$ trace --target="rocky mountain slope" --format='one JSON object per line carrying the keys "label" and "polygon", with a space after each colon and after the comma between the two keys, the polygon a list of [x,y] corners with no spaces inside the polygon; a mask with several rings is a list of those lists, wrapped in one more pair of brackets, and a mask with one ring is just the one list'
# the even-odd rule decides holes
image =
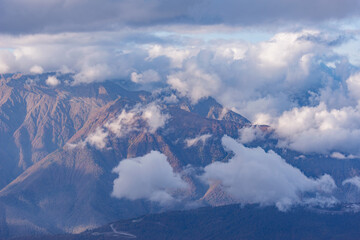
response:
{"label": "rocky mountain slope", "polygon": [[[195,104],[168,89],[151,92],[126,90],[117,83],[112,81],[82,85],[71,85],[71,75],[57,75],[60,84],[56,86],[46,85],[46,79],[54,72],[40,75],[9,74],[0,76],[0,237],[14,237],[24,235],[76,233],[122,219],[127,219],[151,213],[155,213],[171,209],[186,209],[201,206],[218,206],[237,202],[223,190],[216,182],[208,186],[190,172],[201,171],[206,166],[216,161],[226,162],[232,157],[232,153],[225,150],[221,142],[222,136],[227,135],[235,139],[239,138],[239,130],[252,125],[246,118],[225,108],[211,98],[203,99]],[[164,154],[173,171],[185,181],[189,187],[176,193],[180,198],[169,206],[145,199],[116,198],[112,195],[115,179],[119,176],[113,171],[123,159],[145,156],[153,150]],[[357,159],[345,159],[340,161],[327,156],[309,155],[299,158],[299,153],[276,147],[276,139],[265,137],[261,140],[253,142],[247,146],[260,146],[265,149],[273,149],[291,164],[297,167],[308,176],[316,178],[326,173],[331,174],[339,187],[335,192],[340,200],[356,202],[359,196],[357,189],[341,185],[343,180],[360,172],[360,165]],[[262,130],[265,135],[272,131],[263,125]],[[200,210],[194,214],[206,214]],[[125,225],[132,231],[132,226]]]}
{"label": "rocky mountain slope", "polygon": [[[200,166],[224,159],[227,155],[220,143],[221,136],[225,134],[236,137],[240,128],[251,123],[240,115],[226,110],[212,99],[205,100],[194,106],[185,100],[179,99],[174,103],[163,101],[164,94],[159,96],[141,91],[135,92],[127,91],[115,83],[111,82],[87,85],[73,86],[64,84],[55,88],[45,84],[46,74],[35,77],[17,74],[1,76],[0,99],[1,172],[0,179],[1,186],[0,199],[6,209],[7,235],[37,233],[78,232],[90,227],[123,218],[127,218],[162,209],[146,201],[137,200],[133,201],[116,199],[110,196],[116,175],[111,171],[122,159],[143,155],[152,150],[157,150],[165,154],[174,170],[179,171],[189,164],[193,166]],[[93,145],[86,143],[86,138],[102,126],[116,117],[125,109],[131,109],[136,106],[149,104],[155,101],[169,117],[165,127],[153,131],[147,130],[144,122],[138,122],[138,129],[130,132],[124,137],[111,136],[106,149],[100,149]],[[197,180],[187,176],[186,180],[192,187],[185,195],[192,199],[200,199],[206,190],[197,187]],[[194,138],[203,134],[213,134],[212,138],[207,140],[205,144],[196,141],[192,147],[186,147],[185,139]],[[65,81],[68,76],[61,76]]]}

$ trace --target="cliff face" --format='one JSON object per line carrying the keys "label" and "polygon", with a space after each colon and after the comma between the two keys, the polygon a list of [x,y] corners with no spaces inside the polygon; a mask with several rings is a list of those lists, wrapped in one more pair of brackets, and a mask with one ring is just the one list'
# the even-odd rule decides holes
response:
{"label": "cliff face", "polygon": [[[244,117],[225,109],[213,99],[206,99],[194,106],[181,98],[174,102],[164,101],[164,95],[151,94],[143,91],[133,92],[125,90],[115,83],[109,82],[78,86],[62,85],[55,88],[44,85],[46,74],[38,76],[37,82],[29,81],[26,75],[7,75],[0,78],[0,188],[0,199],[6,210],[8,227],[4,224],[10,235],[30,233],[78,232],[87,228],[119,219],[160,210],[159,206],[155,206],[147,201],[137,200],[133,201],[114,199],[111,195],[113,182],[116,177],[112,170],[122,159],[144,155],[154,149],[166,155],[168,161],[175,171],[179,172],[190,164],[195,167],[205,166],[211,162],[225,160],[228,154],[221,145],[221,137],[226,134],[237,138],[240,127],[251,124]],[[161,108],[161,112],[167,116],[166,125],[153,131],[142,120],[136,121],[134,130],[120,137],[113,134],[109,136],[105,148],[100,148],[86,141],[86,138],[127,110],[155,103]],[[190,177],[184,177],[191,187],[183,196],[197,201],[208,190],[198,184],[198,180]],[[205,134],[213,136],[205,141],[194,141],[189,145],[186,141]]]}

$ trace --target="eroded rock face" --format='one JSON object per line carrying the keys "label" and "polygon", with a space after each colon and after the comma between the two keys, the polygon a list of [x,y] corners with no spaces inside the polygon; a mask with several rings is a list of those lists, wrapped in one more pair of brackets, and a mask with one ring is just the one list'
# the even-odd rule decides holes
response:
{"label": "eroded rock face", "polygon": [[[148,201],[138,200],[132,201],[115,199],[111,197],[113,182],[116,177],[112,170],[122,159],[144,155],[154,149],[166,155],[169,163],[176,172],[180,172],[188,166],[201,167],[216,161],[225,160],[228,154],[221,145],[221,137],[225,134],[238,138],[238,129],[250,123],[244,117],[225,109],[213,99],[204,100],[193,106],[184,99],[180,99],[177,104],[163,102],[161,95],[153,97],[150,93],[141,91],[137,92],[127,91],[114,82],[97,83],[86,85],[72,86],[64,82],[69,76],[59,76],[61,84],[55,87],[50,87],[44,84],[47,74],[36,76],[36,81],[28,81],[35,76],[17,75],[2,76],[0,80],[0,176],[0,199],[6,211],[7,226],[3,223],[2,231],[14,235],[18,233],[41,233],[74,232],[123,218],[131,217],[161,209]],[[127,110],[151,103],[156,102],[163,113],[169,116],[165,126],[153,131],[149,131],[144,121],[139,121],[135,130],[121,137],[109,133],[105,148],[100,149],[86,142],[86,138],[111,120],[117,117],[123,110]],[[186,199],[200,200],[208,189],[201,185],[198,180],[190,176],[183,176],[191,188],[182,193]],[[204,142],[196,142],[191,146],[186,146],[186,139],[195,138],[205,134],[212,136]],[[213,192],[210,203],[217,204]]]}

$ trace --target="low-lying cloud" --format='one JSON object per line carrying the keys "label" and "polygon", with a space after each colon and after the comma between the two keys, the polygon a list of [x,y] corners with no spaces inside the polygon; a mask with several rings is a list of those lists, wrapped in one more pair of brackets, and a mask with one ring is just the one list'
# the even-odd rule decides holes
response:
{"label": "low-lying cloud", "polygon": [[266,134],[259,126],[251,126],[249,127],[245,127],[240,129],[239,132],[239,141],[244,144],[254,142],[252,141],[259,140],[264,139],[264,138]]}
{"label": "low-lying cloud", "polygon": [[112,196],[118,198],[124,198],[132,200],[143,199],[158,203],[162,205],[166,205],[176,201],[175,192],[178,190],[182,190],[188,187],[187,183],[181,179],[180,175],[173,172],[171,165],[167,161],[167,157],[162,153],[155,151],[151,151],[150,153],[140,157],[133,158],[122,160],[117,167],[112,170],[119,175],[114,181]]}
{"label": "low-lying cloud", "polygon": [[272,151],[265,152],[262,148],[247,148],[228,136],[224,136],[222,142],[225,148],[232,151],[235,155],[227,162],[215,162],[209,165],[204,168],[204,173],[201,177],[202,180],[210,185],[220,181],[224,190],[240,203],[247,204],[258,203],[266,205],[271,204],[275,204],[281,210],[285,210],[293,204],[302,204],[306,201],[316,203],[317,199],[309,200],[306,196],[307,193],[316,193],[320,194],[317,198],[323,194],[330,194],[336,187],[334,180],[328,175],[324,175],[317,179],[308,178],[298,169],[288,164],[278,155]]}
{"label": "low-lying cloud", "polygon": [[132,132],[137,131],[142,131],[151,133],[155,133],[158,129],[164,127],[170,116],[169,114],[163,114],[160,107],[155,103],[151,103],[144,106],[137,105],[133,108],[127,111],[128,110],[123,109],[119,115],[113,119],[109,120],[103,127],[98,127],[95,132],[91,133],[87,136],[85,140],[75,145],[71,144],[70,147],[79,146],[84,146],[87,144],[91,145],[99,149],[104,149],[108,141],[110,134],[114,135],[118,138],[125,137]]}
{"label": "low-lying cloud", "polygon": [[56,76],[49,76],[46,80],[45,82],[48,86],[55,87],[61,83],[62,82],[58,79],[57,78]]}

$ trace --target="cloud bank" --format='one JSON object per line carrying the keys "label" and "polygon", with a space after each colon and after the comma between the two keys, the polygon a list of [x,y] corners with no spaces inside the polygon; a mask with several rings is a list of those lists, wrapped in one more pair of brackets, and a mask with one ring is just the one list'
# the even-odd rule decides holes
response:
{"label": "cloud bank", "polygon": [[269,204],[275,204],[281,210],[285,210],[292,205],[304,203],[305,200],[314,203],[318,201],[316,199],[308,200],[305,193],[321,193],[325,194],[330,193],[336,188],[335,182],[329,175],[325,175],[317,179],[312,179],[307,177],[298,169],[288,164],[278,155],[272,151],[266,152],[260,148],[247,148],[228,136],[224,136],[222,140],[223,145],[235,154],[228,162],[215,162],[209,165],[204,168],[204,174],[200,177],[203,181],[209,184],[220,181],[223,189],[240,203],[247,204],[258,203],[266,205]]}
{"label": "cloud bank", "polygon": [[317,23],[329,20],[340,19],[359,16],[360,8],[358,0],[342,0],[340,5],[338,0],[315,0],[311,1],[305,0],[294,0],[290,2],[279,0],[261,0],[254,2],[243,0],[225,0],[220,3],[216,0],[180,1],[152,0],[148,1],[132,0],[113,1],[109,0],[102,1],[78,0],[74,1],[62,0],[40,0],[32,1],[20,0],[16,1],[10,0],[3,0],[0,4],[0,33],[18,33],[58,32],[116,30],[127,28],[176,25],[182,24],[191,26],[196,25],[214,25],[218,24],[246,26],[268,25],[272,26],[276,24]]}
{"label": "cloud bank", "polygon": [[124,198],[132,200],[143,199],[158,203],[162,205],[166,205],[176,200],[174,193],[176,190],[187,189],[187,183],[183,181],[179,175],[173,172],[172,166],[168,163],[165,155],[156,151],[151,151],[150,153],[141,157],[126,159],[121,161],[117,167],[112,170],[119,175],[114,181],[112,196],[118,198]]}
{"label": "cloud bank", "polygon": [[[110,79],[119,79],[147,85],[169,86],[176,91],[177,96],[187,97],[194,104],[204,97],[211,96],[228,108],[241,114],[256,124],[267,124],[275,129],[276,137],[281,139],[279,146],[307,153],[313,152],[327,154],[338,152],[347,155],[359,156],[358,149],[355,145],[359,137],[359,127],[356,120],[358,114],[359,88],[359,67],[352,64],[347,56],[339,54],[335,49],[358,37],[358,33],[344,29],[324,31],[300,28],[296,31],[278,32],[268,39],[257,42],[248,42],[241,39],[223,39],[219,37],[206,40],[194,34],[187,35],[173,32],[151,34],[149,29],[140,34],[138,30],[130,29],[118,32],[41,34],[18,36],[0,36],[0,73],[15,72],[36,72],[59,71],[63,73],[73,73],[73,84],[82,84]],[[147,114],[147,121],[161,124],[161,119],[156,119]],[[291,122],[296,122],[296,126],[291,126]]]}

